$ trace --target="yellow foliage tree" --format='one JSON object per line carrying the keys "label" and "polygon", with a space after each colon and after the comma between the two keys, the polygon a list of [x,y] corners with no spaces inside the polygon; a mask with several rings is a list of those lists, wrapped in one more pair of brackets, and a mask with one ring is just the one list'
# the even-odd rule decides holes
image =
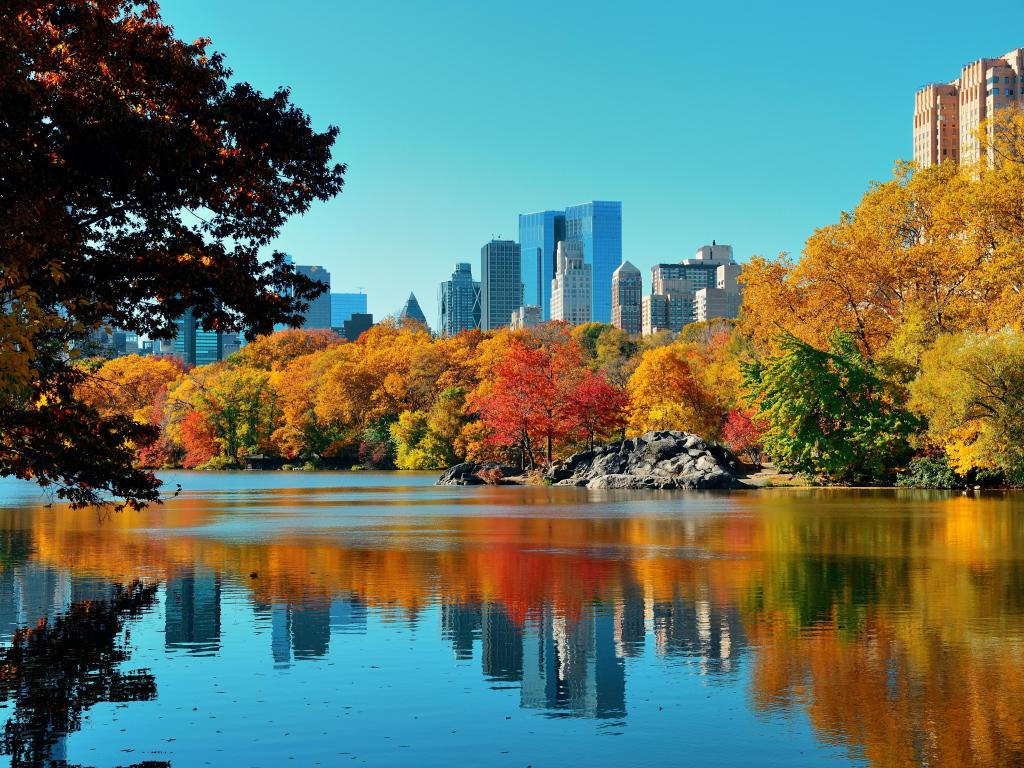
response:
{"label": "yellow foliage tree", "polygon": [[707,439],[716,439],[722,418],[691,366],[692,351],[680,343],[648,350],[643,353],[639,363],[628,384],[629,410],[627,431],[632,436],[655,430],[679,430],[695,433]]}

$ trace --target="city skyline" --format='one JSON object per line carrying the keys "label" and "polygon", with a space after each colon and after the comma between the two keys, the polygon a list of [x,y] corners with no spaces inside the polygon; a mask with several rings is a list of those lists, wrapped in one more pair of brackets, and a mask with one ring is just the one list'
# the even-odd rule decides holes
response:
{"label": "city skyline", "polygon": [[[900,51],[885,50],[877,19],[883,15],[894,28],[919,25],[915,8],[878,5],[842,15],[843,37],[811,34],[838,11],[808,4],[753,9],[723,37],[719,10],[659,8],[664,22],[653,26],[644,10],[564,8],[579,24],[538,29],[529,20],[542,16],[540,4],[490,7],[471,13],[450,2],[431,9],[405,3],[385,20],[383,7],[308,2],[285,15],[231,0],[208,7],[171,0],[161,5],[168,21],[187,39],[208,34],[231,67],[265,92],[286,83],[321,127],[333,122],[342,128],[335,155],[350,166],[344,193],[288,223],[274,246],[338,275],[357,269],[374,317],[392,315],[415,290],[427,318],[437,317],[436,288],[453,262],[472,261],[489,236],[517,239],[518,213],[551,209],[588,198],[622,200],[628,220],[623,230],[623,256],[646,274],[657,263],[685,258],[694,244],[717,238],[731,242],[741,263],[754,254],[797,253],[814,229],[830,223],[856,203],[871,179],[887,178],[896,159],[912,159],[913,94],[926,83],[954,78],[965,63],[1020,47],[1024,9],[1009,8],[1001,25],[954,26],[959,6],[930,6],[936,35],[902,38]],[[528,109],[497,110],[531,82],[543,82],[556,49],[565,68],[589,72],[568,101],[557,88],[536,91]],[[508,61],[484,54],[493,33],[520,45],[525,54]],[[309,35],[300,50],[249,45],[249,40]],[[417,32],[441,18],[440,31],[428,40]],[[721,68],[722,57],[734,55],[747,66]],[[850,95],[873,83],[851,110]],[[688,46],[676,44],[680,24],[687,30]],[[576,105],[585,101],[594,106],[581,120]],[[332,43],[338,29],[346,29],[346,45]],[[619,40],[611,54],[601,40]],[[376,34],[383,24],[390,30],[387,40]],[[360,264],[386,265],[386,269],[359,269]]]}

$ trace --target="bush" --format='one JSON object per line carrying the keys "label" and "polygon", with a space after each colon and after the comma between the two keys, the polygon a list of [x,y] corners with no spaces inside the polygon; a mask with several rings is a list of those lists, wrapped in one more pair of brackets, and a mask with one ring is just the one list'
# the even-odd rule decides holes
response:
{"label": "bush", "polygon": [[955,473],[949,465],[947,456],[942,454],[920,456],[913,458],[906,469],[897,475],[897,485],[900,487],[930,489],[945,489],[960,488],[966,485],[964,479]]}

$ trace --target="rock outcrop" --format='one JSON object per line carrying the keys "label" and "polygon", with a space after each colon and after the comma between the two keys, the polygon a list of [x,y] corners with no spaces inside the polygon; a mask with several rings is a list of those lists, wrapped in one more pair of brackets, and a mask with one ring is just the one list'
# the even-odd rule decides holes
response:
{"label": "rock outcrop", "polygon": [[456,465],[445,471],[436,483],[438,485],[467,486],[471,485],[494,484],[502,484],[507,478],[519,478],[525,473],[517,467],[490,462],[479,464],[472,462],[465,462]]}
{"label": "rock outcrop", "polygon": [[648,432],[640,437],[577,454],[563,461],[554,462],[545,473],[546,479],[555,484],[610,489],[725,489],[745,487],[739,479],[740,469],[734,457],[724,449],[708,443],[696,435],[675,431]]}

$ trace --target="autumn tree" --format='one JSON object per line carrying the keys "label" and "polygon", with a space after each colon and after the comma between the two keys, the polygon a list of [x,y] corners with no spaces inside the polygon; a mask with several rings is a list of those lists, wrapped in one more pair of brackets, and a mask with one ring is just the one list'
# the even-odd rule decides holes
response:
{"label": "autumn tree", "polygon": [[59,494],[77,504],[96,503],[109,494],[135,504],[158,499],[156,477],[133,467],[134,447],[154,441],[158,431],[122,415],[103,415],[75,395],[86,374],[69,363],[75,349],[93,332],[109,325],[162,339],[173,334],[175,319],[191,308],[204,329],[265,334],[277,323],[298,324],[308,301],[326,288],[295,273],[278,252],[265,259],[263,251],[289,217],[341,191],[344,168],[330,161],[337,130],[314,131],[308,117],[291,103],[286,88],[265,96],[233,75],[207,41],[181,42],[161,19],[156,3],[127,0],[33,2],[10,0],[0,18],[0,104],[0,254],[0,473],[57,485]]}
{"label": "autumn tree", "polygon": [[129,417],[144,423],[153,423],[151,409],[158,395],[183,374],[181,363],[173,358],[132,355],[126,355],[105,362],[85,377],[77,389],[76,394],[81,401],[93,408],[103,417],[118,415]]}
{"label": "autumn tree", "polygon": [[975,470],[999,471],[1016,484],[1024,483],[1024,335],[1010,327],[993,334],[965,333],[942,336],[923,356],[920,375],[911,385],[912,407],[927,419],[929,439],[945,451],[954,470],[962,474]]}
{"label": "autumn tree", "polygon": [[231,361],[233,365],[260,369],[270,371],[280,369],[296,358],[322,351],[343,343],[343,339],[329,329],[283,329],[270,334],[256,337],[233,355]]}
{"label": "autumn tree", "polygon": [[721,420],[713,399],[703,386],[694,368],[694,352],[685,345],[674,344],[654,348],[644,351],[628,385],[629,403],[628,432],[634,436],[653,430],[680,430],[697,434],[707,439],[716,439]]}
{"label": "autumn tree", "polygon": [[585,444],[588,449],[593,449],[596,441],[609,439],[625,426],[625,410],[629,399],[622,389],[611,384],[602,374],[588,372],[572,387],[565,405],[565,420],[568,426],[567,434]]}

